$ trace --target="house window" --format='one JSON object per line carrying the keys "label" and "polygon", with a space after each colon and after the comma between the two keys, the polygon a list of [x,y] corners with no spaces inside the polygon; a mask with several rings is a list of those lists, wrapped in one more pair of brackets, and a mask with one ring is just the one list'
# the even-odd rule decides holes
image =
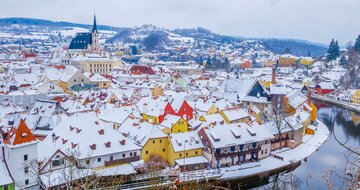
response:
{"label": "house window", "polygon": [[155,140],[153,140],[153,144],[155,144]]}
{"label": "house window", "polygon": [[27,178],[25,181],[25,185],[29,185],[29,180]]}
{"label": "house window", "polygon": [[165,152],[165,148],[163,148],[163,152]]}
{"label": "house window", "polygon": [[26,155],[28,154],[24,155],[24,161],[27,161],[28,159],[28,155]]}
{"label": "house window", "polygon": [[188,156],[188,153],[186,151],[186,156]]}
{"label": "house window", "polygon": [[244,145],[240,145],[240,150],[243,151]]}
{"label": "house window", "polygon": [[28,174],[29,170],[29,168],[27,167],[24,168],[24,173],[27,174]]}
{"label": "house window", "polygon": [[265,149],[265,154],[267,154],[267,149]]}
{"label": "house window", "polygon": [[101,158],[97,158],[97,161],[100,162],[101,162]]}
{"label": "house window", "polygon": [[146,154],[148,154],[148,151],[146,151]]}
{"label": "house window", "polygon": [[113,161],[113,155],[110,155],[110,161]]}
{"label": "house window", "polygon": [[64,164],[64,160],[59,156],[55,156],[57,157],[53,160],[52,159],[51,166],[53,167],[57,167]]}
{"label": "house window", "polygon": [[86,161],[87,166],[88,165],[90,164],[90,160],[88,158]]}
{"label": "house window", "polygon": [[195,151],[195,154],[198,155],[198,151]]}
{"label": "house window", "polygon": [[231,152],[234,152],[235,150],[235,146],[231,146],[230,149]]}
{"label": "house window", "polygon": [[182,157],[182,154],[180,152],[179,157]]}
{"label": "house window", "polygon": [[256,147],[256,143],[252,143],[252,147],[255,148]]}
{"label": "house window", "polygon": [[162,143],[162,140],[159,140],[160,143]]}
{"label": "house window", "polygon": [[74,79],[74,82],[76,82],[76,79]]}
{"label": "house window", "polygon": [[124,158],[125,157],[125,153],[121,155],[123,156],[122,157]]}
{"label": "house window", "polygon": [[134,152],[134,156],[137,156],[137,152]]}
{"label": "house window", "polygon": [[130,156],[133,156],[133,154],[134,153],[130,152]]}

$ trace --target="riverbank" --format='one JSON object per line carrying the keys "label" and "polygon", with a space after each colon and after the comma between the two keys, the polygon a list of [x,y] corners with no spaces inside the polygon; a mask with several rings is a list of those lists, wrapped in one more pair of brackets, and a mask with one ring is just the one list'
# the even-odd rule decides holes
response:
{"label": "riverbank", "polygon": [[[315,135],[304,135],[302,143],[293,149],[288,148],[284,148],[273,151],[269,157],[260,160],[256,162],[242,163],[244,164],[215,169],[191,171],[183,173],[178,176],[179,184],[184,183],[188,183],[193,181],[216,180],[223,180],[223,181],[236,179],[239,180],[254,176],[261,176],[265,173],[270,174],[288,168],[306,158],[318,150],[321,146],[328,138],[330,133],[327,127],[321,122],[317,120],[315,125],[311,126],[315,131]],[[125,189],[147,189],[156,186],[173,185],[176,183],[168,179],[164,179],[168,176],[162,176],[163,178],[158,183],[154,183],[154,181],[150,181],[133,184],[120,185],[116,188]]]}
{"label": "riverbank", "polygon": [[360,106],[358,105],[347,102],[337,100],[330,97],[318,95],[312,95],[312,99],[321,101],[327,103],[328,103],[342,107],[351,111],[353,111],[357,113],[360,113]]}
{"label": "riverbank", "polygon": [[317,125],[313,126],[316,131],[314,135],[305,135],[302,143],[293,149],[285,148],[274,151],[270,157],[266,158],[254,163],[246,163],[239,166],[232,166],[225,168],[221,168],[222,173],[220,179],[225,180],[246,178],[247,177],[260,174],[266,172],[268,172],[289,166],[290,165],[299,162],[318,150],[322,144],[326,141],[329,135],[329,131],[327,127],[321,122],[317,120]]}

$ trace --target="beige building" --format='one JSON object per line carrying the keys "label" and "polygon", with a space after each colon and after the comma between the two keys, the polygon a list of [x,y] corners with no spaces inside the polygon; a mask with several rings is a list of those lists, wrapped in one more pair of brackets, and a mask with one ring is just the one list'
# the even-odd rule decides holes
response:
{"label": "beige building", "polygon": [[97,54],[89,54],[85,56],[79,56],[72,60],[71,61],[74,66],[78,68],[83,72],[95,73],[102,74],[106,74],[111,72],[114,68],[114,67],[122,65],[121,64],[121,60],[120,60],[116,58],[111,58],[107,56],[104,54],[101,55]]}

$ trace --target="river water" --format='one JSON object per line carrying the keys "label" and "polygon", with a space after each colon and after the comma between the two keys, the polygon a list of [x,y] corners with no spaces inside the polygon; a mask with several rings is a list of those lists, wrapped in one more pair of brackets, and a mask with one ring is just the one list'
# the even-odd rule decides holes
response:
{"label": "river water", "polygon": [[[315,152],[307,158],[307,161],[302,160],[301,164],[292,171],[280,174],[280,179],[283,178],[280,183],[290,183],[298,189],[344,189],[348,189],[348,182],[341,177],[347,177],[345,174],[349,165],[344,155],[348,155],[348,151],[335,140],[334,133],[340,142],[346,142],[346,145],[355,148],[360,148],[360,115],[342,108],[335,106],[318,102],[315,104],[319,107],[317,118],[321,121],[330,129],[330,135],[327,141]],[[271,176],[253,189],[273,189],[275,176]],[[348,158],[358,163],[359,165],[359,158],[351,154]],[[289,186],[284,189],[289,189]]]}
{"label": "river water", "polygon": [[317,117],[321,121],[330,129],[330,135],[327,141],[320,147],[318,151],[309,156],[306,162],[304,160],[299,167],[295,169],[292,173],[299,181],[299,185],[300,189],[324,189],[328,189],[330,184],[330,188],[335,188],[346,189],[348,183],[341,178],[344,177],[347,170],[347,160],[345,156],[360,163],[358,159],[354,159],[355,155],[353,154],[348,155],[348,151],[335,140],[334,133],[339,141],[354,149],[359,148],[360,144],[360,115],[342,108],[335,106],[318,102],[316,104],[319,108]]}

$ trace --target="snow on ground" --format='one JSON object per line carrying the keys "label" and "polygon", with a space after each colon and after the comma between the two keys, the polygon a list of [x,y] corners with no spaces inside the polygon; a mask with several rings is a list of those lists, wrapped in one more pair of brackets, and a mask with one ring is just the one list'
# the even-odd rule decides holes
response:
{"label": "snow on ground", "polygon": [[60,31],[61,35],[64,36],[74,36],[77,34],[75,33],[85,32],[89,32],[89,29],[88,28],[74,27],[67,27],[69,28],[65,28],[61,30]]}
{"label": "snow on ground", "polygon": [[49,36],[41,35],[29,35],[25,34],[21,35],[17,35],[8,33],[0,32],[0,38],[6,38],[21,39],[34,39],[45,40],[49,38]]}

